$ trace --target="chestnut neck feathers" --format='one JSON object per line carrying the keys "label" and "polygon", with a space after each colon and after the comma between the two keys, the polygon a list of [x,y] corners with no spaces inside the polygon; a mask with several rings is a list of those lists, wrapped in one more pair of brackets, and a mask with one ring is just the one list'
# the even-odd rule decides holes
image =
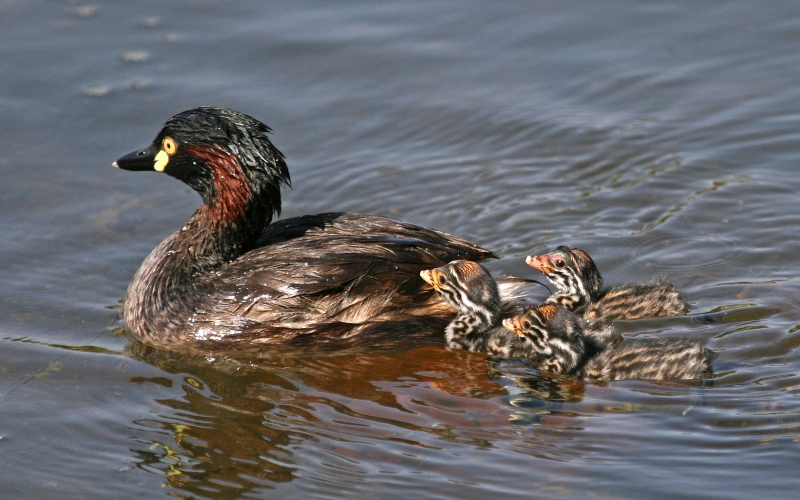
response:
{"label": "chestnut neck feathers", "polygon": [[[290,185],[290,179],[284,156],[269,140],[268,135],[271,131],[266,125],[244,114],[223,108],[202,107],[182,112],[168,120],[151,147],[158,147],[169,137],[176,145],[176,150],[170,157],[164,172],[182,181],[200,194],[204,203],[189,222],[187,232],[195,236],[194,256],[198,266],[205,269],[222,264],[254,248],[263,229],[281,209],[280,184]],[[192,225],[207,228],[207,235],[193,230]]]}

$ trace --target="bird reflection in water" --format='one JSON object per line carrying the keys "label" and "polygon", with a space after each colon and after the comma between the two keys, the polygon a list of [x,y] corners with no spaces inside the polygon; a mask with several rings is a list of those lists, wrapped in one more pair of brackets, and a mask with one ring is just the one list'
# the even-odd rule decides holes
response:
{"label": "bird reflection in water", "polygon": [[[312,353],[294,350],[258,356],[192,354],[151,347],[134,340],[126,347],[126,355],[156,367],[166,374],[153,378],[135,377],[128,381],[141,384],[151,383],[166,389],[171,396],[153,398],[161,407],[154,416],[133,422],[147,445],[135,450],[139,468],[164,476],[167,485],[189,495],[226,497],[292,480],[309,467],[309,457],[319,453],[374,463],[403,460],[387,449],[390,444],[440,449],[442,440],[481,448],[512,437],[508,433],[514,423],[548,424],[545,417],[551,409],[560,419],[570,413],[562,411],[563,402],[581,401],[584,382],[541,374],[519,363],[507,366],[484,355],[432,345],[403,350]],[[536,419],[521,418],[519,405],[509,404],[509,393],[514,393],[514,401],[527,398],[535,409]],[[364,451],[363,442],[384,444]]]}

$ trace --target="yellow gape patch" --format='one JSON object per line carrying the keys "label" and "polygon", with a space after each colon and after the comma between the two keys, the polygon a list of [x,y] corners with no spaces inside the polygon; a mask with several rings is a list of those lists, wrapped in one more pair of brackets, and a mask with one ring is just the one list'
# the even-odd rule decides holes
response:
{"label": "yellow gape patch", "polygon": [[164,151],[162,150],[156,155],[154,165],[154,169],[159,172],[163,172],[167,165],[169,161],[169,155]]}
{"label": "yellow gape patch", "polygon": [[169,158],[177,152],[178,146],[176,142],[170,137],[165,137],[162,141],[162,150],[155,156],[154,169],[159,172],[163,172],[168,164],[169,162]]}

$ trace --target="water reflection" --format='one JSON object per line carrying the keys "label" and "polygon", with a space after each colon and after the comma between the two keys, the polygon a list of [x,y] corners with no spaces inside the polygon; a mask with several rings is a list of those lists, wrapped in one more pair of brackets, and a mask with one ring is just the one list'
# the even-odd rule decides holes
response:
{"label": "water reflection", "polygon": [[[335,491],[397,491],[397,478],[426,473],[418,486],[435,490],[441,481],[467,477],[482,485],[501,486],[522,476],[530,482],[513,484],[511,497],[523,498],[530,484],[570,485],[621,448],[636,463],[667,454],[677,442],[697,450],[726,448],[736,452],[743,443],[780,446],[798,437],[797,375],[786,371],[785,365],[800,340],[764,326],[765,320],[774,321],[780,310],[732,302],[700,315],[704,321],[689,317],[619,323],[626,336],[689,334],[704,338],[721,353],[713,386],[699,381],[669,382],[628,381],[600,384],[539,373],[529,362],[497,359],[462,351],[451,351],[438,344],[377,352],[365,349],[322,353],[295,350],[257,355],[237,353],[183,353],[161,350],[131,340],[123,354],[153,367],[128,368],[126,399],[141,397],[147,411],[119,423],[129,441],[127,463],[162,482],[170,495],[185,498],[234,498],[264,494],[264,490],[295,491],[336,498]],[[66,354],[120,359],[120,353],[99,347],[46,344]],[[32,339],[16,338],[21,345],[42,344]],[[746,360],[765,360],[754,367]]]}
{"label": "water reflection", "polygon": [[[448,443],[477,448],[495,447],[497,441],[507,439],[515,424],[559,424],[580,414],[562,409],[563,403],[581,401],[585,383],[539,373],[522,362],[486,360],[485,356],[463,351],[451,351],[437,345],[380,353],[334,353],[323,355],[287,353],[258,357],[188,355],[157,349],[132,340],[125,354],[179,377],[130,377],[129,382],[139,384],[180,385],[182,397],[158,400],[168,411],[159,411],[159,416],[134,422],[135,426],[149,430],[152,442],[142,449],[134,450],[140,468],[162,475],[169,486],[200,496],[229,497],[272,483],[285,482],[310,471],[308,458],[297,459],[298,450],[319,449],[358,469],[363,461],[396,461],[397,457],[377,457],[373,448],[372,460],[361,456],[357,450],[368,443],[384,443],[419,449],[440,450]],[[538,450],[537,455],[547,456],[554,452]]]}

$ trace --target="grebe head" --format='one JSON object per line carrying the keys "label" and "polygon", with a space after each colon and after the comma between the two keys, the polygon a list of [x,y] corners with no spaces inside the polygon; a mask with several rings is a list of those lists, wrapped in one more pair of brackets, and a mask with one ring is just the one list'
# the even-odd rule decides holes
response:
{"label": "grebe head", "polygon": [[114,162],[114,166],[124,170],[163,172],[182,181],[199,193],[216,218],[234,219],[250,205],[255,203],[256,208],[269,210],[269,215],[280,212],[280,184],[290,185],[290,178],[283,154],[268,139],[271,129],[259,121],[245,114],[228,109],[212,107],[200,107],[181,112],[169,119],[151,144],[146,148],[126,155]]}
{"label": "grebe head", "polygon": [[496,282],[489,272],[481,265],[472,261],[456,260],[438,268],[422,271],[419,275],[441,295],[445,302],[460,312],[479,315],[485,323],[491,324],[500,313],[501,306],[498,288]]}
{"label": "grebe head", "polygon": [[543,273],[557,288],[559,292],[582,295],[590,299],[596,299],[602,286],[602,278],[595,264],[591,258],[585,251],[567,246],[560,246],[545,254],[526,257],[526,263]]}

